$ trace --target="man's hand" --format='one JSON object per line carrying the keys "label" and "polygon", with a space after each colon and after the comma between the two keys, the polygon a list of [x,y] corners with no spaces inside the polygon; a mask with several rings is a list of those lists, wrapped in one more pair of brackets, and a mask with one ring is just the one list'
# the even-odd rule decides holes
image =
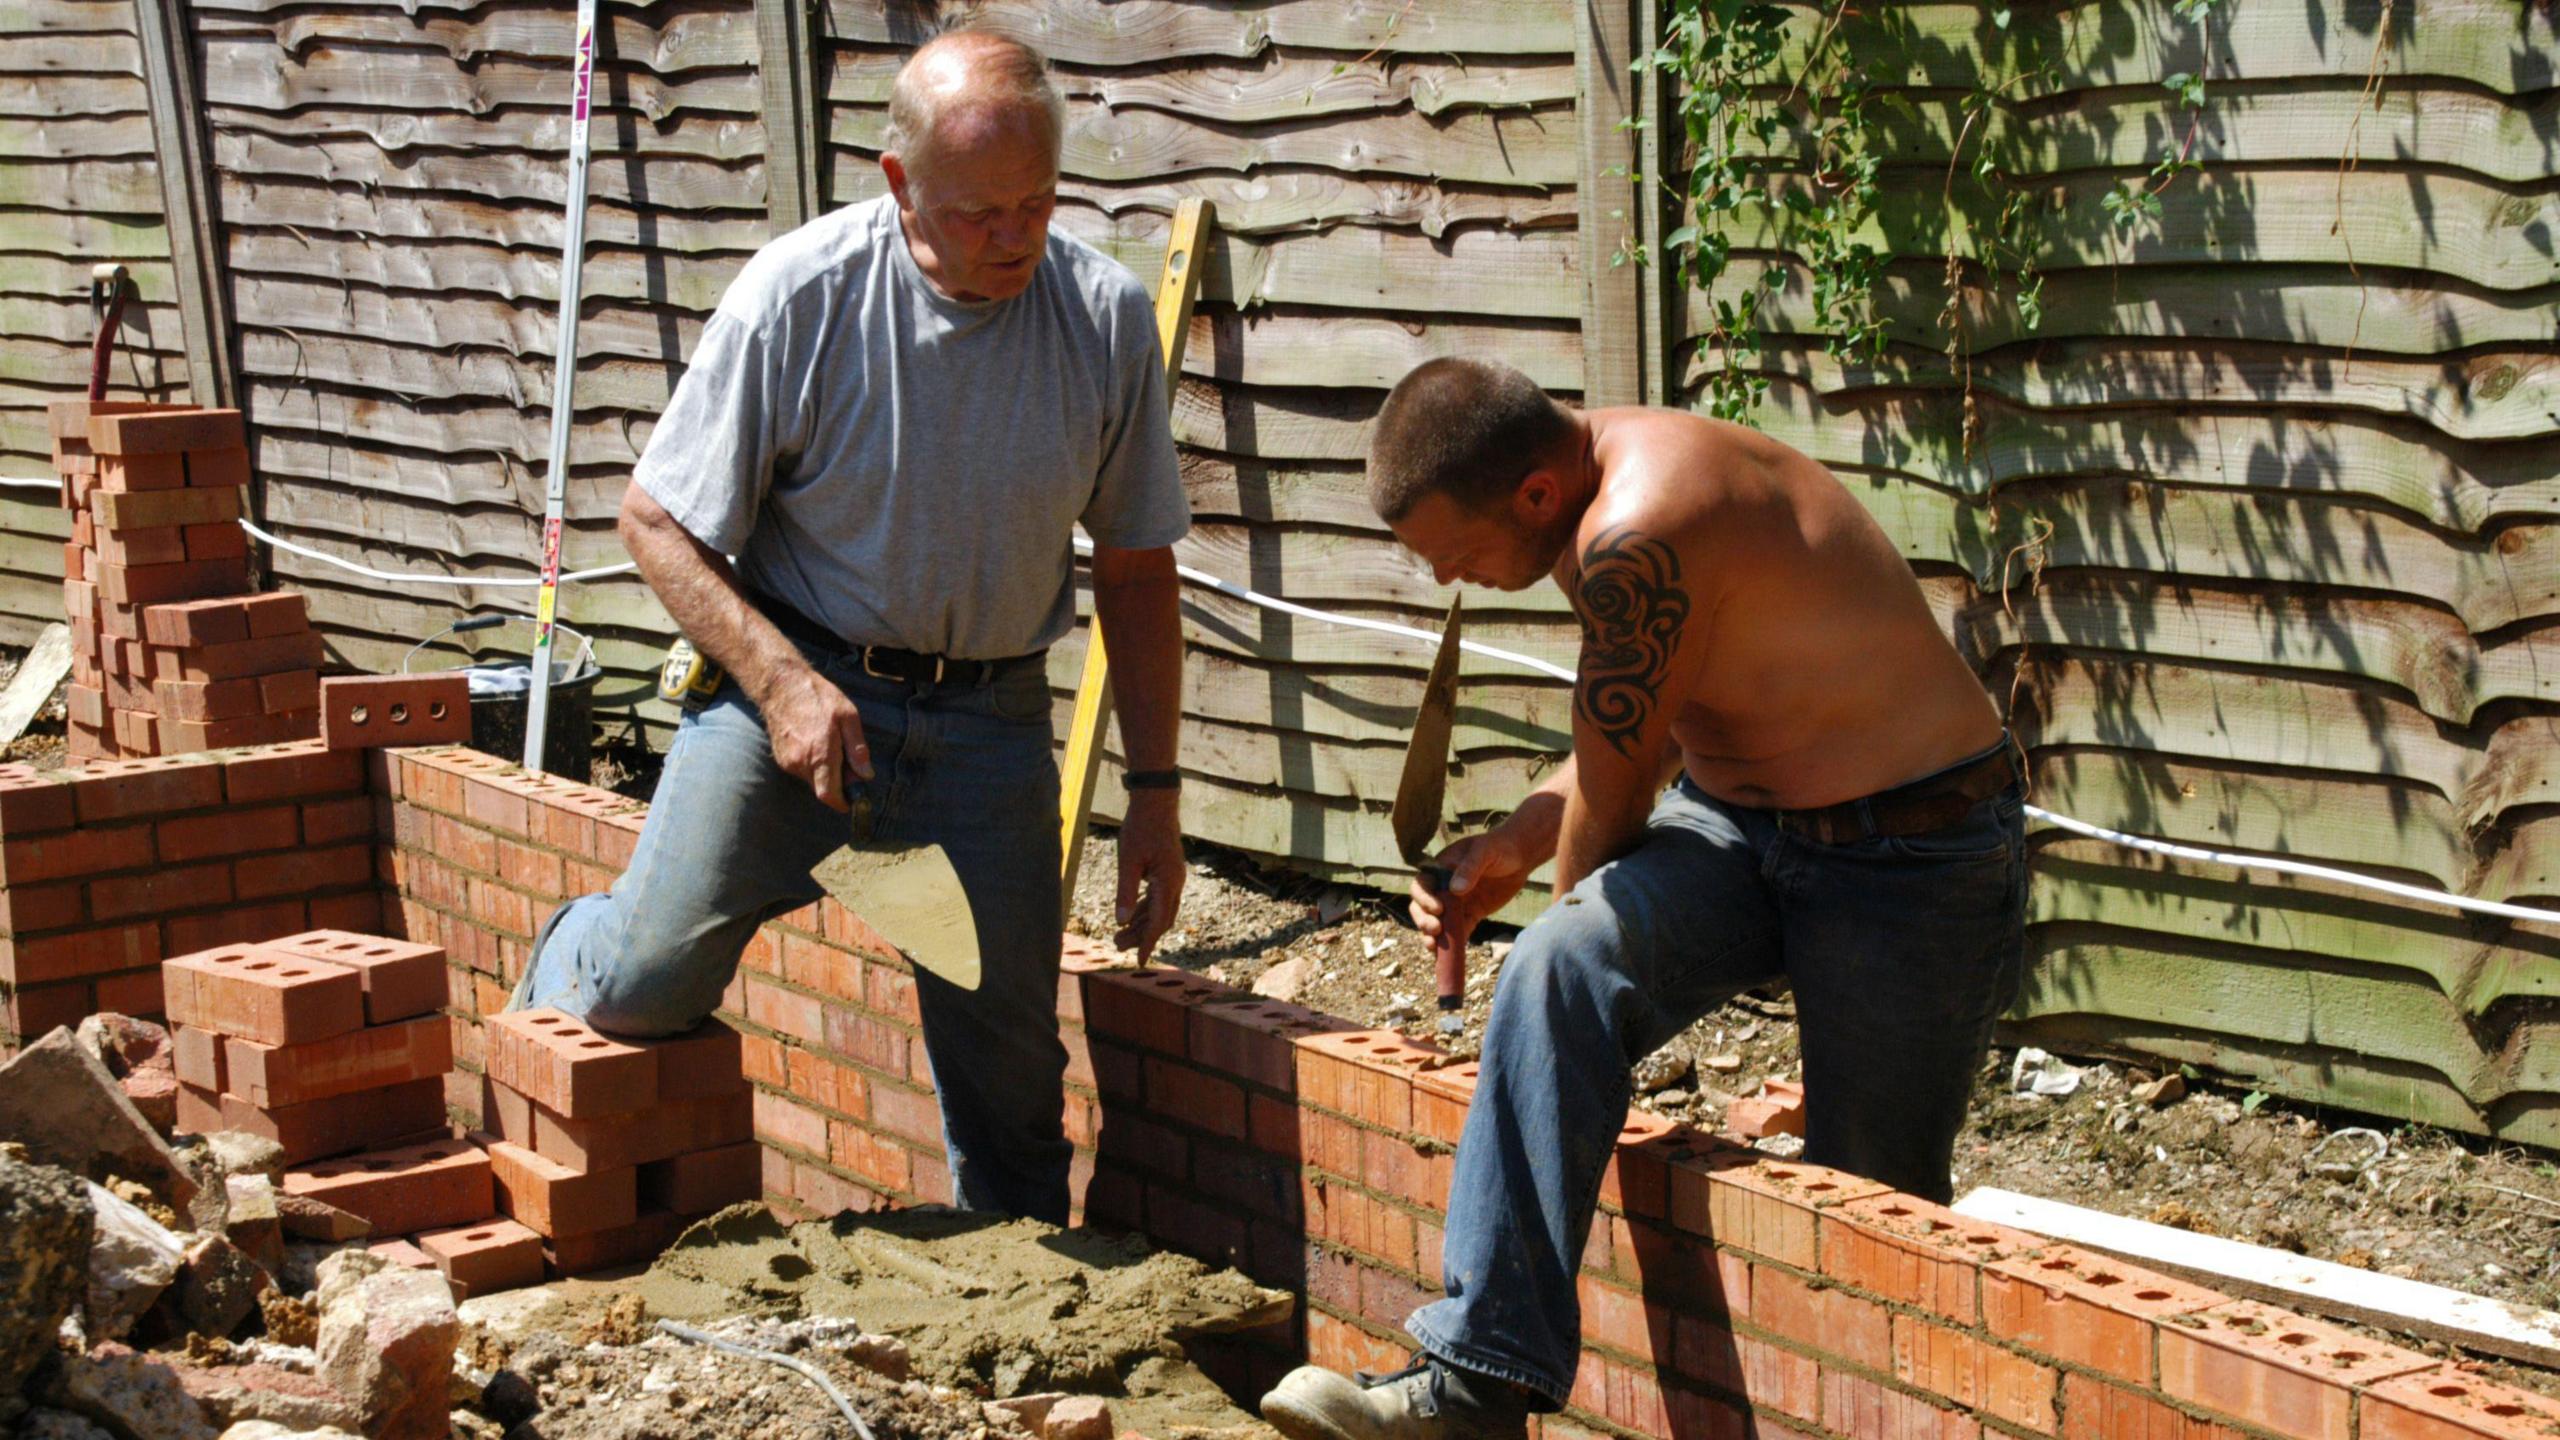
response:
{"label": "man's hand", "polygon": [[842,691],[804,662],[782,667],[756,700],[764,718],[776,762],[789,773],[808,782],[819,799],[839,812],[850,809],[845,794],[846,771],[859,780],[872,779],[873,769],[858,709]]}
{"label": "man's hand", "polygon": [[1154,945],[1171,927],[1187,875],[1180,830],[1178,792],[1170,790],[1131,791],[1118,841],[1119,874],[1116,915],[1120,927],[1112,937],[1117,948],[1138,950],[1141,965],[1151,958]]}
{"label": "man's hand", "polygon": [[1435,859],[1450,875],[1447,891],[1435,891],[1418,875],[1412,884],[1410,914],[1418,930],[1430,940],[1436,963],[1453,954],[1462,964],[1467,941],[1479,922],[1512,901],[1545,855],[1523,842],[1508,822],[1486,833],[1456,842]]}

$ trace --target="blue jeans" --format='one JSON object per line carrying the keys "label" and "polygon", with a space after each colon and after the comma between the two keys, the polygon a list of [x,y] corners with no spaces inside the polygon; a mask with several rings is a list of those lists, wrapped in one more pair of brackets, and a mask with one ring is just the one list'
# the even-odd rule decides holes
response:
{"label": "blue jeans", "polygon": [[[811,661],[859,707],[876,778],[854,784],[871,798],[877,839],[944,847],[965,890],[981,948],[982,986],[967,992],[921,969],[914,976],[958,1205],[1066,1223],[1071,1148],[1062,1131],[1064,1051],[1056,1011],[1060,950],[1059,776],[1052,753],[1051,698],[1039,656],[1004,663],[984,686],[925,688],[864,674],[856,662],[810,653]],[[510,1008],[556,1006],[610,1032],[653,1037],[689,1028],[716,1009],[756,928],[821,897],[812,868],[854,837],[851,823],[775,762],[762,718],[732,680],[706,706],[683,717],[630,865],[608,894],[576,898],[548,919]]]}
{"label": "blue jeans", "polygon": [[2014,785],[1953,824],[1927,833],[1833,845],[1779,832],[1772,814],[1712,800],[1684,778],[1660,799],[1639,848],[1592,874],[1521,933],[1497,984],[1475,1096],[1456,1157],[1442,1262],[1446,1298],[1415,1311],[1406,1326],[1423,1351],[1440,1361],[1525,1386],[1555,1407],[1569,1395],[1581,1346],[1575,1278],[1603,1177],[1631,1097],[1631,1067],[1733,994],[1784,974],[1792,984],[1800,1030],[1807,1124],[1805,1157],[1941,1202],[1949,1197],[1951,1151],[1995,1019],[2014,998],[2021,978],[2026,881],[2021,794]]}

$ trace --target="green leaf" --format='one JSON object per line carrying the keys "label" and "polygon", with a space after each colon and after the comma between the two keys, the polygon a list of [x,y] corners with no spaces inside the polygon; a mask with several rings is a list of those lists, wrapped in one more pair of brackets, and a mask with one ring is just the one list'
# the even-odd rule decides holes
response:
{"label": "green leaf", "polygon": [[2271,1098],[2265,1092],[2253,1090],[2241,1100],[2241,1109],[2246,1114],[2254,1114]]}

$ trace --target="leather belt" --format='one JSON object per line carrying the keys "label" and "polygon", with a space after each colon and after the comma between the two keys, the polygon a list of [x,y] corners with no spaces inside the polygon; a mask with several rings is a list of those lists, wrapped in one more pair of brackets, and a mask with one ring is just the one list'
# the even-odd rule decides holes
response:
{"label": "leather belt", "polygon": [[786,603],[758,590],[747,588],[745,597],[790,639],[851,661],[866,675],[925,688],[959,687],[978,688],[988,685],[1008,666],[1038,657],[1026,656],[992,660],[954,658],[885,645],[851,644]]}
{"label": "leather belt", "polygon": [[1909,783],[1854,800],[1816,809],[1775,811],[1774,817],[1779,830],[1827,844],[1852,843],[1866,838],[1918,834],[1957,823],[1978,803],[2002,793],[2019,778],[2011,739],[2005,731],[1997,745],[1979,755]]}

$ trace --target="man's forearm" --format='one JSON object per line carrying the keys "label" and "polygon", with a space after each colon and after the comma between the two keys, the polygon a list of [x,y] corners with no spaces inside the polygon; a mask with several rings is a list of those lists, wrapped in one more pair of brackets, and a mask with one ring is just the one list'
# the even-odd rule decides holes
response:
{"label": "man's forearm", "polygon": [[804,663],[796,647],[748,601],[728,561],[685,531],[653,506],[627,506],[620,532],[626,546],[642,575],[685,637],[738,680],[751,697],[761,700],[774,676],[788,666]]}
{"label": "man's forearm", "polygon": [[1179,609],[1179,581],[1168,563],[1161,574],[1145,573],[1096,583],[1095,610],[1108,646],[1116,707],[1128,769],[1138,770],[1174,769],[1178,760],[1182,693],[1183,641]]}

